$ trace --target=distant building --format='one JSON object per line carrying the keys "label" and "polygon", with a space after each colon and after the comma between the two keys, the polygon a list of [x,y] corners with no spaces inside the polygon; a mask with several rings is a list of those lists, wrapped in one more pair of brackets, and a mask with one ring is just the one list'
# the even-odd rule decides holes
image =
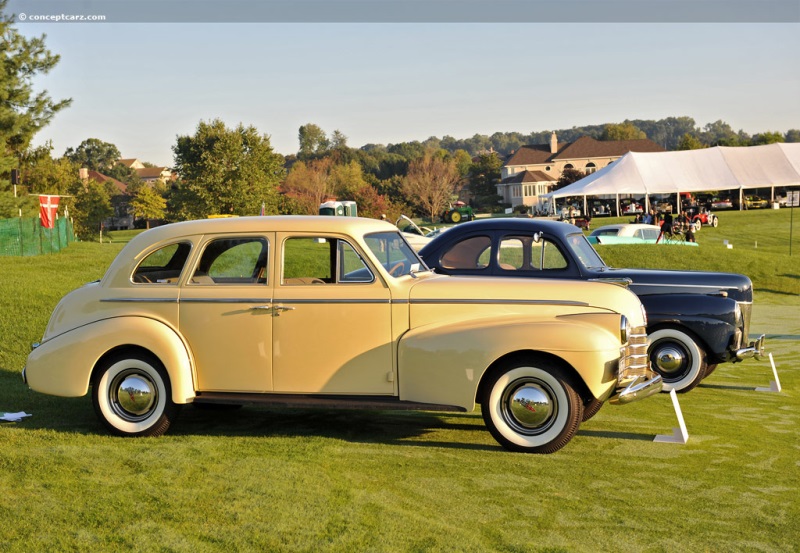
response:
{"label": "distant building", "polygon": [[110,198],[114,214],[103,222],[103,225],[106,230],[124,230],[134,228],[134,218],[129,208],[130,198],[127,188],[127,184],[97,171],[82,168],[80,171],[80,177],[84,182],[91,180],[103,184],[110,183],[116,191]]}
{"label": "distant building", "polygon": [[148,167],[142,162],[135,158],[127,158],[125,159],[120,159],[116,162],[133,170],[141,180],[147,183],[153,184],[158,181],[165,183],[176,178],[169,168],[165,167]]}
{"label": "distant building", "polygon": [[539,208],[539,195],[550,193],[565,169],[575,169],[590,174],[610,164],[629,152],[661,152],[665,149],[649,139],[616,141],[599,141],[585,135],[572,143],[559,143],[554,131],[549,144],[531,145],[522,146],[509,157],[501,171],[501,180],[497,187],[497,192],[503,199],[502,201],[513,206],[524,205]]}

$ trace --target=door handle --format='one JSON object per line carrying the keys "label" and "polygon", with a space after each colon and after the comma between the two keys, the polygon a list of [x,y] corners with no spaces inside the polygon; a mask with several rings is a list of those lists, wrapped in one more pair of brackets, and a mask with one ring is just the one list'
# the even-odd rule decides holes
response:
{"label": "door handle", "polygon": [[251,307],[248,309],[255,311],[263,310],[264,311],[272,311],[273,307],[271,304],[265,304],[267,305],[263,305]]}
{"label": "door handle", "polygon": [[273,311],[272,312],[277,316],[279,316],[281,312],[295,310],[295,307],[290,307],[281,305],[277,305],[273,307]]}

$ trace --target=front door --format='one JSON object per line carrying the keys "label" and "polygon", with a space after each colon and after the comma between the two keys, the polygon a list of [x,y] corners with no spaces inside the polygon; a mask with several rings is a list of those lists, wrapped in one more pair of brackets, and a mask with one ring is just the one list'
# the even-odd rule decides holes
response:
{"label": "front door", "polygon": [[391,395],[395,389],[392,347],[390,291],[353,245],[341,236],[278,233],[277,240],[282,253],[274,289],[273,303],[276,313],[272,321],[273,383],[275,392],[301,393]]}

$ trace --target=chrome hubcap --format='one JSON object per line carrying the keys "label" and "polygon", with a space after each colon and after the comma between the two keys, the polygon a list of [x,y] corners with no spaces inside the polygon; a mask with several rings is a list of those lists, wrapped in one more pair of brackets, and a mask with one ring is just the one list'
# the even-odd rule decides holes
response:
{"label": "chrome hubcap", "polygon": [[655,348],[652,355],[651,360],[655,366],[655,369],[664,377],[673,377],[680,376],[685,372],[689,362],[689,357],[684,349],[673,343],[668,343]]}
{"label": "chrome hubcap", "polygon": [[557,412],[557,407],[552,390],[539,380],[526,379],[512,383],[507,387],[503,395],[502,402],[503,415],[507,423],[518,432],[525,434],[538,434],[549,428]]}
{"label": "chrome hubcap", "polygon": [[110,402],[116,414],[127,421],[136,422],[145,419],[154,409],[158,400],[158,388],[149,376],[138,371],[123,371],[116,376],[109,389],[109,396]]}

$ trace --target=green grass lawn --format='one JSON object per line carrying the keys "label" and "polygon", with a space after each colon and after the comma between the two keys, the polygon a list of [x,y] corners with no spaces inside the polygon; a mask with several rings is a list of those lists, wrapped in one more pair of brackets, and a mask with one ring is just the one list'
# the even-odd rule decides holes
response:
{"label": "green grass lawn", "polygon": [[[77,243],[58,254],[33,258],[0,258],[0,411],[25,411],[34,415],[18,423],[0,423],[0,551],[540,551],[798,551],[800,515],[798,457],[800,334],[800,250],[788,255],[788,210],[720,214],[720,228],[699,231],[700,248],[619,246],[599,250],[609,264],[739,271],[751,275],[757,288],[752,332],[766,332],[784,390],[778,394],[753,391],[774,379],[768,360],[723,365],[694,391],[679,396],[690,437],[686,445],[652,443],[656,434],[671,434],[677,422],[668,394],[626,406],[605,406],[562,451],[544,457],[503,451],[485,430],[479,412],[459,414],[268,409],[248,406],[237,412],[214,413],[186,407],[166,437],[128,440],[109,436],[95,416],[89,398],[65,399],[37,394],[24,387],[19,375],[32,341],[39,340],[53,306],[65,292],[101,276],[122,244]],[[721,246],[725,238],[734,244],[732,251]]]}

